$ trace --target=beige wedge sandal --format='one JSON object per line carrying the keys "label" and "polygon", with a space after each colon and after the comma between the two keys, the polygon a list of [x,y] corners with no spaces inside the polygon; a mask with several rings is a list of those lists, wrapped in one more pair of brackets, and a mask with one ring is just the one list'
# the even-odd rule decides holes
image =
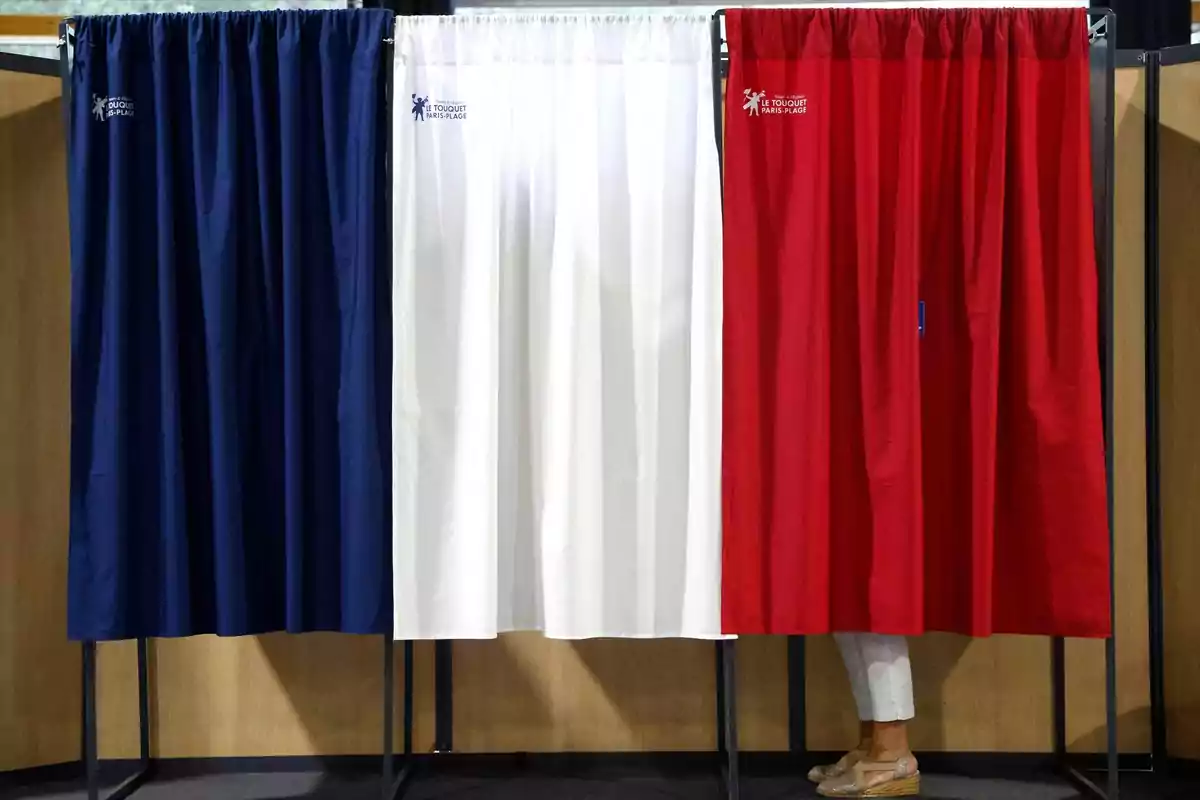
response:
{"label": "beige wedge sandal", "polygon": [[841,776],[833,777],[821,783],[817,791],[822,797],[847,798],[897,798],[918,796],[920,789],[920,775],[915,759],[910,756],[894,762],[874,762],[863,760],[856,763]]}
{"label": "beige wedge sandal", "polygon": [[842,776],[855,765],[867,757],[867,751],[856,749],[850,751],[837,762],[833,764],[815,766],[808,772],[808,778],[812,783],[820,784],[828,780]]}

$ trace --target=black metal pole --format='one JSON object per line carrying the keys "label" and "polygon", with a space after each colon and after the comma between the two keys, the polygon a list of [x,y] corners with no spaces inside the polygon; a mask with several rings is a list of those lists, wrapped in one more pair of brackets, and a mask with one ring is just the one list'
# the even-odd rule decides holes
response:
{"label": "black metal pole", "polygon": [[404,762],[397,775],[394,763],[394,643],[390,635],[385,635],[384,692],[384,756],[383,777],[381,789],[384,800],[398,800],[403,797],[413,777],[414,764],[412,756],[413,746],[413,716],[414,700],[413,695],[414,675],[413,641],[405,641],[403,646],[404,662],[403,707],[403,742]]}
{"label": "black metal pole", "polygon": [[148,642],[146,638],[138,638],[137,644],[138,689],[139,707],[140,760],[142,768],[148,767],[150,763],[150,725],[149,702],[149,675]]}
{"label": "black metal pole", "polygon": [[96,692],[96,642],[86,640],[82,645],[83,697],[83,730],[85,771],[88,800],[99,800],[99,782],[97,744]]}
{"label": "black metal pole", "polygon": [[[395,779],[394,748],[394,697],[395,691],[394,668],[394,634],[390,631],[384,634],[384,758],[382,792],[384,800],[392,800],[401,794],[403,779]],[[380,68],[383,74],[383,121],[385,150],[384,161],[383,190],[387,208],[391,209],[393,200],[392,149],[392,114],[394,99],[393,71],[394,61],[395,33],[394,20],[388,25],[388,35],[381,50]],[[404,739],[406,762],[402,769],[406,774],[410,766],[408,757],[411,753],[411,690],[412,682],[411,641],[404,642],[404,726]],[[392,235],[392,217],[390,213],[384,215],[383,227],[386,241],[390,243]],[[382,3],[376,2],[377,6],[382,7]]]}
{"label": "black metal pole", "polygon": [[69,39],[71,31],[71,20],[68,18],[59,23],[59,51],[60,75],[62,83],[61,94],[65,140],[69,151],[71,139],[70,121],[71,117],[71,83],[70,52]]}
{"label": "black metal pole", "polygon": [[394,643],[391,634],[383,634],[383,739],[382,792],[385,800],[390,796],[393,782],[394,764],[393,722],[394,718]]}
{"label": "black metal pole", "polygon": [[61,67],[59,59],[0,52],[0,71],[7,71],[51,77],[60,76]]}
{"label": "black metal pole", "polygon": [[727,752],[727,744],[725,734],[725,704],[725,669],[722,642],[718,641],[714,645],[715,667],[716,715],[716,726],[717,752],[723,755]]}
{"label": "black metal pole", "polygon": [[404,668],[403,745],[406,762],[411,761],[413,750],[414,683],[414,642],[405,640],[403,651],[404,661]]}
{"label": "black metal pole", "polygon": [[1159,131],[1161,59],[1158,52],[1147,52],[1144,57],[1146,82],[1144,238],[1145,242],[1144,264],[1145,377],[1146,471],[1150,697],[1151,711],[1151,764],[1153,769],[1161,769],[1167,762],[1165,682],[1163,567],[1161,492],[1160,375],[1159,343],[1160,289],[1159,200]]}
{"label": "black metal pole", "polygon": [[435,646],[435,737],[434,748],[436,752],[449,752],[453,750],[453,658],[451,641],[436,641]]}
{"label": "black metal pole", "polygon": [[1117,617],[1113,479],[1114,475],[1114,443],[1115,293],[1114,237],[1115,139],[1115,73],[1117,38],[1116,16],[1110,11],[1106,14],[1104,147],[1105,163],[1105,225],[1102,244],[1106,257],[1105,326],[1107,335],[1105,349],[1106,370],[1104,423],[1106,443],[1107,511],[1109,535],[1109,607],[1112,630],[1106,646],[1107,800],[1119,800],[1119,767],[1116,621]]}
{"label": "black metal pole", "polygon": [[788,715],[789,749],[792,754],[804,756],[807,752],[806,721],[806,641],[805,636],[788,636],[787,643],[788,696]]}
{"label": "black metal pole", "polygon": [[[1056,756],[1069,781],[1087,795],[1108,800],[1119,800],[1119,759],[1117,729],[1117,685],[1115,548],[1113,479],[1114,451],[1113,429],[1114,371],[1114,110],[1116,47],[1116,19],[1110,9],[1091,8],[1088,17],[1102,17],[1103,24],[1089,26],[1096,36],[1089,54],[1089,71],[1091,142],[1093,153],[1093,178],[1094,243],[1099,283],[1100,362],[1106,479],[1106,510],[1108,526],[1110,635],[1105,641],[1106,780],[1104,789],[1068,762],[1066,748],[1065,642],[1056,637],[1052,644],[1054,711],[1054,748]],[[1101,42],[1103,50],[1097,50],[1096,42]]]}
{"label": "black metal pole", "polygon": [[[96,643],[90,639],[81,642],[81,746],[81,756],[84,766],[87,800],[99,800],[99,789],[96,704]],[[71,140],[71,91],[70,46],[69,42],[71,19],[67,18],[59,22],[59,71],[61,82],[61,100],[65,142],[69,152]],[[68,183],[70,178],[70,170],[68,170]]]}
{"label": "black metal pole", "polygon": [[[394,793],[392,778],[396,773],[394,736],[396,700],[396,643],[391,631],[383,633],[383,800],[388,800]],[[379,126],[384,128],[383,138],[386,148],[384,155],[383,193],[386,200],[386,210],[383,221],[385,241],[391,243],[392,165],[391,107],[392,101],[392,70],[394,66],[395,32],[395,21],[388,24],[388,35],[380,51],[379,70],[383,71],[383,119]],[[407,662],[403,677],[408,679],[409,668]]]}
{"label": "black metal pole", "polygon": [[[717,641],[715,645],[716,728],[717,750],[722,760],[720,771],[729,800],[737,800],[739,790],[736,727],[736,689],[731,641]],[[722,33],[724,10],[717,10],[713,15],[710,25],[712,68],[712,92],[714,135],[719,176],[723,194],[723,80],[726,76],[725,62],[722,56],[723,37]]]}
{"label": "black metal pole", "polygon": [[740,792],[738,735],[736,698],[736,640],[723,640],[719,644],[723,657],[722,682],[723,686],[724,726],[726,797],[730,800],[739,800]]}
{"label": "black metal pole", "polygon": [[724,14],[723,9],[714,13],[711,23],[711,42],[713,63],[712,76],[713,89],[714,133],[716,145],[718,162],[723,179],[723,80],[726,76],[726,63],[722,57],[722,46],[723,42],[722,29]]}
{"label": "black metal pole", "polygon": [[1066,708],[1065,669],[1065,640],[1061,637],[1054,637],[1051,642],[1052,700],[1053,718],[1053,749],[1056,757],[1061,764],[1067,758]]}

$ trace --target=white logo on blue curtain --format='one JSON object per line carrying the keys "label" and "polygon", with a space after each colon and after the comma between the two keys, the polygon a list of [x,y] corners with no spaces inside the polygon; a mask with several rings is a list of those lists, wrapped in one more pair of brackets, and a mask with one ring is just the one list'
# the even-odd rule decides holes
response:
{"label": "white logo on blue curtain", "polygon": [[465,120],[467,116],[467,109],[465,103],[455,101],[433,100],[427,95],[422,97],[413,92],[412,97],[412,107],[411,111],[414,121],[439,120]]}
{"label": "white logo on blue curtain", "polygon": [[785,95],[779,94],[768,97],[765,90],[756,92],[748,88],[743,92],[746,101],[742,107],[751,116],[782,114],[787,115],[799,115],[806,114],[808,110],[808,98],[803,94]]}
{"label": "white logo on blue curtain", "polygon": [[100,96],[93,93],[91,114],[96,121],[105,121],[114,117],[133,117],[135,107],[134,102],[131,98],[123,96]]}

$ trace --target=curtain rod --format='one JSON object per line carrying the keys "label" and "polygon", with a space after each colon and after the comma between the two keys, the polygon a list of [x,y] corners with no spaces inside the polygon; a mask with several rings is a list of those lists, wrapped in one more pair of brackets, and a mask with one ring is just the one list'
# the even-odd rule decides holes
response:
{"label": "curtain rod", "polygon": [[[746,8],[786,8],[809,9],[840,8],[1088,8],[1087,0],[983,0],[973,3],[962,0],[844,0],[840,2],[829,2],[822,0],[807,2],[800,1],[790,3],[768,2],[745,2],[737,5]],[[641,0],[514,0],[457,0],[456,8],[465,10],[484,9],[498,11],[520,11],[528,9],[546,10],[588,8],[615,8],[657,11],[722,8],[731,4],[717,0],[662,0],[658,2]]]}

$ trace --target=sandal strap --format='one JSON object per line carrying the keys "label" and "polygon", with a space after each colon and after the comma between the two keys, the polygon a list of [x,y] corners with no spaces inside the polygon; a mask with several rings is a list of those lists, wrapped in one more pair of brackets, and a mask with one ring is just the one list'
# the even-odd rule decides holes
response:
{"label": "sandal strap", "polygon": [[875,773],[892,773],[896,779],[911,777],[917,773],[915,761],[912,757],[906,757],[893,761],[874,761],[862,760],[855,765],[854,769],[862,773],[870,772]]}

